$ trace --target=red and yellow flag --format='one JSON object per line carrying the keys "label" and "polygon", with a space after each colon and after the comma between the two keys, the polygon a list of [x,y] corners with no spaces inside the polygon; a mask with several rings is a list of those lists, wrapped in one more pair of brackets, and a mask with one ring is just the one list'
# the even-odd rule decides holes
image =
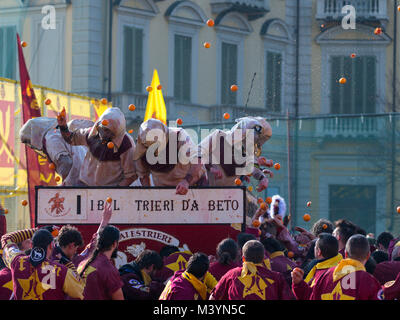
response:
{"label": "red and yellow flag", "polygon": [[[55,178],[55,171],[49,168],[49,161],[38,154],[32,149],[26,146],[26,162],[27,168],[28,190],[31,226],[34,226],[35,222],[35,186],[56,185]],[[23,53],[19,34],[17,34],[18,55],[19,61],[20,78],[21,86],[22,105],[23,123],[25,123],[30,119],[38,117],[41,117],[41,113],[30,78],[26,65]]]}

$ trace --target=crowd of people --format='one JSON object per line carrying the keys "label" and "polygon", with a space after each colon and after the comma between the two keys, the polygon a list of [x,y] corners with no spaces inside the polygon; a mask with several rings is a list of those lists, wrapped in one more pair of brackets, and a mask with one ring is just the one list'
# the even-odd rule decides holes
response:
{"label": "crowd of people", "polygon": [[117,256],[120,233],[118,228],[109,224],[112,214],[111,204],[104,208],[102,219],[97,231],[82,251],[83,237],[76,227],[66,225],[60,228],[53,226],[22,230],[4,234],[1,238],[2,254],[0,276],[0,300],[77,300],[81,299],[90,300],[397,300],[400,296],[400,237],[394,237],[390,232],[383,232],[376,238],[350,221],[342,219],[333,223],[325,219],[318,220],[309,231],[301,228],[289,231],[284,221],[278,216],[265,218],[259,228],[259,236],[246,232],[239,233],[236,239],[226,238],[217,243],[214,255],[207,255],[201,251],[190,252],[167,244],[159,252],[146,249],[139,254],[134,261],[117,268],[114,261]]}
{"label": "crowd of people", "polygon": [[[114,260],[117,256],[121,230],[109,224],[112,214],[111,204],[107,203],[98,229],[84,249],[80,250],[84,244],[82,234],[74,226],[66,225],[61,228],[50,226],[4,233],[1,238],[0,299],[33,300],[75,299],[98,300],[358,300],[397,299],[400,293],[400,237],[396,238],[388,232],[381,233],[376,239],[354,223],[345,219],[333,222],[320,218],[309,231],[299,227],[290,228],[290,215],[286,215],[286,204],[282,197],[274,195],[269,205],[250,206],[246,215],[252,215],[252,221],[245,232],[239,233],[236,238],[226,238],[215,244],[215,253],[209,256],[199,250],[185,251],[174,246],[165,246],[158,252],[147,249],[141,252],[134,261],[116,268]],[[141,124],[136,142],[127,132],[124,115],[118,108],[108,108],[96,122],[73,120],[67,123],[64,109],[56,119],[38,118],[29,120],[20,131],[21,141],[48,159],[62,177],[64,186],[128,186],[133,184],[145,186],[174,186],[178,195],[185,195],[190,186],[235,186],[254,178],[257,182],[257,192],[265,191],[272,176],[273,161],[260,156],[262,147],[272,136],[271,126],[261,117],[243,117],[228,131],[216,130],[196,145],[184,129],[168,127],[158,119],[149,119]],[[249,161],[237,161],[235,147],[245,159],[251,149],[252,160],[249,173],[242,173]],[[149,157],[149,152],[158,159],[164,154],[164,161],[154,162]],[[248,130],[253,135],[251,146],[246,142]],[[212,159],[218,153],[218,163],[211,161],[204,163],[204,159]]]}

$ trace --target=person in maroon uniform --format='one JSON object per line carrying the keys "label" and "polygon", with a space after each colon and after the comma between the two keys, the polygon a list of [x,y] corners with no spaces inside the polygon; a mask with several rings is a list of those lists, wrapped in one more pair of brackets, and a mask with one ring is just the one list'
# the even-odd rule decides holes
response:
{"label": "person in maroon uniform", "polygon": [[154,274],[154,278],[166,284],[176,271],[183,271],[187,268],[187,263],[192,255],[192,252],[188,251],[180,251],[178,247],[169,245],[165,245],[160,251],[160,255],[163,261],[163,266],[160,270],[156,270]]}
{"label": "person in maroon uniform", "polygon": [[209,259],[204,253],[198,252],[191,256],[188,262],[186,270],[182,270],[175,272],[172,278],[168,282],[158,300],[207,300],[208,294],[207,286],[205,282],[205,278],[209,267]]}
{"label": "person in maroon uniform", "polygon": [[[83,299],[83,295],[84,283],[73,271],[62,265],[49,260],[51,256],[54,244],[52,235],[47,229],[41,229],[37,230],[31,229],[29,230],[22,230],[16,233],[3,235],[2,240],[5,264],[11,270],[13,286],[13,298],[17,300],[64,300],[67,295],[73,298]],[[18,248],[16,239],[25,240],[32,237],[32,242],[33,248],[28,256]]]}
{"label": "person in maroon uniform", "polygon": [[164,284],[160,281],[154,280],[156,271],[161,269],[163,266],[163,262],[161,256],[156,251],[148,250],[143,250],[133,262],[122,266],[119,270],[120,275],[123,282],[123,287],[122,289],[126,300],[153,300],[158,298],[164,288]]}
{"label": "person in maroon uniform", "polygon": [[116,258],[120,234],[120,231],[115,227],[111,225],[107,225],[99,234],[96,247],[94,251],[90,257],[79,264],[78,269],[80,276],[87,280],[84,292],[84,300],[124,300],[122,289],[123,283],[120,278],[118,271],[111,261],[112,258]]}
{"label": "person in maroon uniform", "polygon": [[282,245],[275,239],[271,238],[267,238],[261,241],[265,249],[270,261],[271,269],[273,271],[281,273],[285,278],[289,285],[291,285],[291,271],[297,266],[295,262],[285,256]]}
{"label": "person in maroon uniform", "polygon": [[387,282],[383,285],[381,290],[378,295],[380,300],[399,300],[400,298],[400,272],[395,279]]}
{"label": "person in maroon uniform", "polygon": [[83,260],[87,259],[94,250],[96,245],[97,236],[101,231],[110,221],[112,214],[111,204],[106,202],[102,215],[102,220],[95,234],[94,233],[90,242],[80,254],[77,254],[77,250],[82,246],[83,242],[82,236],[78,229],[69,225],[63,226],[59,232],[57,238],[57,242],[53,251],[52,258],[55,261],[65,265],[77,273],[78,273],[76,269]]}
{"label": "person in maroon uniform", "polygon": [[283,276],[279,273],[269,270],[263,265],[264,253],[264,247],[261,242],[255,240],[247,241],[243,248],[243,266],[235,268],[227,272],[220,280],[212,292],[210,298],[212,300],[289,300],[293,298],[290,288]]}
{"label": "person in maroon uniform", "polygon": [[312,292],[312,288],[315,284],[315,280],[331,268],[337,266],[342,259],[342,255],[338,253],[338,240],[330,234],[326,233],[320,233],[314,248],[314,254],[316,258],[309,263],[304,270],[303,275],[305,275],[305,279],[298,277],[293,277],[293,273],[296,273],[298,270],[292,272],[292,276],[295,282],[292,282],[292,290],[297,300],[309,300]]}
{"label": "person in maroon uniform", "polygon": [[218,244],[216,252],[217,256],[217,261],[211,263],[209,268],[209,272],[214,276],[217,281],[219,281],[225,273],[234,268],[241,266],[238,260],[239,254],[239,248],[237,244],[233,239],[228,238],[223,240]]}
{"label": "person in maroon uniform", "polygon": [[400,247],[395,247],[393,251],[391,256],[392,260],[390,261],[385,261],[377,264],[373,276],[378,280],[381,285],[383,285],[388,282],[396,279],[397,276],[400,272]]}
{"label": "person in maroon uniform", "polygon": [[[337,266],[329,269],[319,277],[315,279],[315,284],[312,289],[310,300],[378,300],[378,294],[381,288],[379,282],[370,274],[366,271],[364,265],[368,261],[370,254],[370,250],[369,243],[365,236],[357,234],[350,237],[346,244],[345,253],[345,259],[341,260]],[[304,273],[300,268],[293,271],[293,283],[300,283]]]}

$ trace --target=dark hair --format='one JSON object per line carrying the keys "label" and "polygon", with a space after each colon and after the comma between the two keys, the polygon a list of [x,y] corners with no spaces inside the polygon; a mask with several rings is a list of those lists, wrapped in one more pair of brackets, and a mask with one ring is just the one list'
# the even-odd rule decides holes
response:
{"label": "dark hair", "polygon": [[255,240],[251,240],[247,242],[246,242],[242,249],[243,251],[243,255],[246,261],[256,263],[254,264],[261,263],[264,259],[264,255],[265,251],[263,244],[259,241]]}
{"label": "dark hair", "polygon": [[389,259],[389,257],[387,253],[383,251],[379,250],[375,250],[371,255],[372,257],[375,261],[378,264],[382,262],[390,260]]}
{"label": "dark hair", "polygon": [[394,239],[394,236],[389,232],[382,232],[377,238],[377,245],[381,245],[386,249],[388,249],[390,242],[390,241]]}
{"label": "dark hair", "polygon": [[272,236],[276,237],[277,233],[277,227],[275,223],[272,219],[265,219],[261,224],[259,228],[265,236],[266,232],[267,233],[271,234]]}
{"label": "dark hair", "polygon": [[162,258],[159,253],[155,251],[146,249],[142,251],[134,261],[137,265],[140,270],[147,268],[153,265],[154,265],[155,269],[160,270],[163,266],[163,262]]}
{"label": "dark hair", "polygon": [[34,234],[32,238],[32,243],[33,247],[36,247],[44,249],[46,251],[48,246],[52,243],[53,239],[53,237],[51,233],[48,230],[44,229],[38,229]]}
{"label": "dark hair", "polygon": [[277,240],[273,238],[266,238],[261,241],[261,242],[268,253],[273,253],[277,251],[282,251],[284,250],[280,242]]}
{"label": "dark hair", "polygon": [[199,252],[197,252],[191,256],[187,264],[187,266],[186,271],[189,273],[194,275],[198,279],[204,276],[208,270],[209,266],[209,260],[207,255],[203,253]]}
{"label": "dark hair", "polygon": [[338,250],[339,244],[337,239],[332,235],[328,233],[321,233],[315,245],[321,250],[321,255],[326,259],[332,258],[338,254]]}
{"label": "dark hair", "polygon": [[[315,236],[317,237],[322,233],[327,233],[332,234],[334,229],[334,226],[331,221],[324,219],[319,219],[319,220],[315,222],[311,229],[311,233]],[[325,229],[324,226],[324,225],[326,225]]]}
{"label": "dark hair", "polygon": [[373,275],[377,264],[375,260],[371,257],[370,257],[365,264],[365,267],[366,271],[372,275]]}
{"label": "dark hair", "polygon": [[115,241],[119,241],[120,233],[119,229],[111,225],[107,225],[104,229],[100,231],[98,235],[96,247],[94,251],[90,257],[86,262],[80,274],[81,278],[83,276],[85,271],[90,264],[96,259],[99,253],[104,252],[110,249],[115,242]]}
{"label": "dark hair", "polygon": [[247,233],[242,232],[237,235],[237,242],[240,248],[242,249],[244,245],[247,241],[254,240],[257,238],[254,235]]}
{"label": "dark hair", "polygon": [[345,219],[341,219],[335,222],[335,227],[338,228],[339,234],[342,242],[345,243],[346,243],[351,236],[357,233],[356,231],[357,229],[356,225],[350,221],[349,221]]}
{"label": "dark hair", "polygon": [[348,240],[346,244],[345,250],[350,258],[361,261],[367,258],[369,253],[370,253],[370,248],[369,243],[365,236],[358,234],[351,236]]}
{"label": "dark hair", "polygon": [[238,249],[239,249],[238,245],[233,239],[229,238],[222,240],[218,245],[216,251],[219,263],[223,265],[228,265],[237,258],[238,254]]}
{"label": "dark hair", "polygon": [[159,253],[162,258],[167,257],[173,253],[179,251],[179,248],[175,246],[169,245],[163,246]]}
{"label": "dark hair", "polygon": [[67,246],[72,243],[79,247],[83,245],[83,241],[81,233],[79,232],[77,228],[70,225],[65,225],[67,226],[63,226],[59,232],[57,239],[60,246],[63,247]]}

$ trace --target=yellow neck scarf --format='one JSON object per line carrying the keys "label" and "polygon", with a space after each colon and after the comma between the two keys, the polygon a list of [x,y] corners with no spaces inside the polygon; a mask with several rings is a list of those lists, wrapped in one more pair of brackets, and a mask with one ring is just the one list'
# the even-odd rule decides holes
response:
{"label": "yellow neck scarf", "polygon": [[204,283],[199,280],[193,275],[186,271],[182,274],[183,278],[184,278],[189,281],[198,293],[199,293],[202,300],[206,300],[207,296],[207,287]]}
{"label": "yellow neck scarf", "polygon": [[348,258],[349,259],[345,259],[341,260],[335,269],[333,275],[333,281],[335,282],[339,280],[345,276],[353,272],[360,271],[366,271],[364,265],[360,262],[356,260]]}
{"label": "yellow neck scarf", "polygon": [[284,252],[280,251],[277,251],[275,252],[270,255],[270,259],[272,259],[279,256],[284,256]]}
{"label": "yellow neck scarf", "polygon": [[306,283],[310,283],[310,282],[314,277],[317,270],[328,269],[332,267],[337,266],[338,264],[342,259],[342,257],[340,253],[337,254],[337,255],[333,257],[322,262],[316,264],[310,271],[306,277],[305,280]]}
{"label": "yellow neck scarf", "polygon": [[145,286],[151,285],[150,284],[152,280],[150,276],[145,272],[142,270],[141,269],[141,273]]}
{"label": "yellow neck scarf", "polygon": [[244,261],[242,267],[241,278],[243,278],[250,272],[251,275],[255,275],[257,272],[257,266],[259,266],[264,267],[262,263],[258,264],[255,264],[251,262]]}

